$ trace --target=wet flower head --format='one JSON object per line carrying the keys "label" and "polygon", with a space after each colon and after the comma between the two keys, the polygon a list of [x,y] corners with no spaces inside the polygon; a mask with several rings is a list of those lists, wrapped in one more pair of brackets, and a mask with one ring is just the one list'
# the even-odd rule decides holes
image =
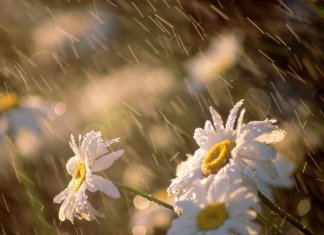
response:
{"label": "wet flower head", "polygon": [[116,186],[109,180],[100,176],[92,174],[108,168],[113,164],[113,162],[122,156],[125,150],[119,150],[111,152],[108,151],[108,147],[119,141],[119,139],[115,139],[105,142],[102,140],[100,132],[91,131],[84,136],[79,138],[79,144],[76,144],[75,138],[72,135],[70,145],[75,155],[75,156],[69,159],[66,165],[66,169],[72,178],[66,189],[53,198],[54,203],[62,203],[59,213],[59,219],[63,222],[66,218],[73,223],[75,217],[79,219],[93,220],[97,217],[103,217],[104,215],[93,208],[87,199],[86,190],[93,192],[98,190],[113,198],[119,198],[120,196],[119,192]]}
{"label": "wet flower head", "polygon": [[172,235],[203,234],[218,234],[222,235],[239,234],[258,234],[260,227],[254,221],[256,214],[258,199],[254,193],[244,186],[239,174],[229,172],[226,168],[222,168],[219,172],[217,176],[213,176],[192,182],[192,192],[195,197],[189,200],[185,199],[176,201],[176,205],[179,209],[179,217],[173,220],[171,227],[167,234]]}
{"label": "wet flower head", "polygon": [[245,124],[243,122],[245,111],[244,107],[240,112],[240,109],[243,104],[243,99],[234,105],[230,112],[225,125],[220,115],[214,108],[210,107],[212,121],[206,121],[204,128],[197,128],[194,133],[194,138],[199,146],[194,155],[190,157],[184,162],[179,165],[177,171],[177,177],[173,180],[167,192],[183,199],[192,197],[192,182],[198,179],[200,180],[213,175],[217,175],[219,171],[231,164],[235,170],[241,174],[249,186],[262,192],[271,198],[271,185],[281,185],[274,182],[283,181],[289,181],[288,173],[283,180],[275,160],[277,156],[277,152],[273,145],[282,140],[286,133],[273,124],[277,121],[272,119],[267,119],[263,121],[252,121]]}

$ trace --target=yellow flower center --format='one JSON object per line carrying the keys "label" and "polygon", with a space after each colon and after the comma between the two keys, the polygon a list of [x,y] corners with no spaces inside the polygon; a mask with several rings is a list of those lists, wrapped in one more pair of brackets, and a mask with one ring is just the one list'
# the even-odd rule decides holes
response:
{"label": "yellow flower center", "polygon": [[222,142],[215,144],[212,148],[206,155],[203,161],[202,165],[202,169],[203,175],[207,177],[208,176],[216,173],[229,161],[230,157],[231,150],[235,147],[235,143],[231,140],[223,140]]}
{"label": "yellow flower center", "polygon": [[73,189],[76,193],[81,186],[84,181],[85,181],[86,177],[86,169],[85,164],[81,161],[80,160],[77,164],[73,174],[73,178],[75,181],[73,188]]}
{"label": "yellow flower center", "polygon": [[224,204],[220,204],[216,203],[217,204],[211,204],[203,208],[199,213],[196,218],[197,225],[200,230],[208,230],[215,229],[224,223],[224,222],[228,217],[228,215]]}
{"label": "yellow flower center", "polygon": [[169,195],[168,194],[166,190],[160,190],[156,192],[153,194],[154,197],[162,201],[164,201],[168,200]]}
{"label": "yellow flower center", "polygon": [[10,92],[6,94],[0,94],[0,111],[3,111],[9,109],[18,105],[19,103],[19,98],[17,94],[12,92]]}

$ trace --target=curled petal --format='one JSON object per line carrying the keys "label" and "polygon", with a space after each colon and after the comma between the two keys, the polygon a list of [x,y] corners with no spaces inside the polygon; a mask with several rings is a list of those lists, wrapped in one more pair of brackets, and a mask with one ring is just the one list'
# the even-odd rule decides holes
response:
{"label": "curled petal", "polygon": [[214,127],[210,121],[208,119],[205,123],[205,125],[204,130],[209,134],[215,133],[215,131]]}
{"label": "curled petal", "polygon": [[126,151],[122,150],[118,150],[114,152],[112,152],[103,156],[98,159],[96,159],[93,163],[91,167],[91,170],[94,172],[101,171],[109,167],[113,164],[115,160],[119,159],[124,153]]}
{"label": "curled petal", "polygon": [[105,145],[108,147],[114,143],[115,143],[119,142],[120,138],[117,138],[104,142],[104,146]]}
{"label": "curled petal", "polygon": [[244,108],[243,108],[240,113],[237,123],[237,133],[240,133],[241,131],[241,129],[243,125],[243,121],[244,115],[246,111]]}
{"label": "curled petal", "polygon": [[69,188],[67,188],[65,189],[53,198],[53,202],[59,204],[63,201],[64,201],[67,196],[68,196],[71,191]]}
{"label": "curled petal", "polygon": [[111,181],[104,178],[100,176],[94,175],[92,175],[87,181],[87,188],[91,191],[93,192],[98,190],[104,193],[113,198],[119,198],[120,196],[120,194],[117,188]]}
{"label": "curled petal", "polygon": [[71,141],[69,142],[70,146],[74,153],[74,154],[80,158],[80,160],[84,161],[84,156],[80,150],[78,145],[77,145],[75,141],[75,137],[71,134]]}
{"label": "curled petal", "polygon": [[104,216],[105,215],[101,213],[93,208],[91,204],[88,201],[85,192],[81,192],[78,196],[77,204],[76,205],[76,209],[79,216],[79,220],[83,218],[89,221],[95,220],[97,218],[95,217],[103,218]]}
{"label": "curled petal", "polygon": [[75,170],[77,164],[80,160],[81,159],[77,156],[73,156],[75,157],[71,157],[66,164],[66,169],[68,173],[69,173],[72,177]]}
{"label": "curled petal", "polygon": [[243,104],[243,101],[245,100],[239,100],[241,101],[237,102],[231,110],[226,123],[226,130],[228,131],[232,131],[234,129],[234,125],[236,120],[238,111]]}

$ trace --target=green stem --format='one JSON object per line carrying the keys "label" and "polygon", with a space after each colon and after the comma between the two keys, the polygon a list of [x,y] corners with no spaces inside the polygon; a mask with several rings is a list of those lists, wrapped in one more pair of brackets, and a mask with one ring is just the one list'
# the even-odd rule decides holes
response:
{"label": "green stem", "polygon": [[279,229],[277,225],[270,222],[263,214],[259,213],[257,213],[257,219],[266,226],[269,226],[271,228],[271,232],[275,235],[283,235],[282,231]]}
{"label": "green stem", "polygon": [[132,188],[125,185],[121,183],[115,182],[114,183],[119,189],[123,189],[127,191],[143,197],[158,204],[159,205],[164,207],[173,211],[173,206],[154,197],[150,195],[145,193]]}
{"label": "green stem", "polygon": [[307,235],[313,235],[313,232],[309,229],[303,225],[297,220],[288,213],[286,212],[277,205],[275,204],[270,200],[263,194],[260,192],[258,192],[258,194],[259,198],[263,201],[265,205],[287,221],[292,225]]}

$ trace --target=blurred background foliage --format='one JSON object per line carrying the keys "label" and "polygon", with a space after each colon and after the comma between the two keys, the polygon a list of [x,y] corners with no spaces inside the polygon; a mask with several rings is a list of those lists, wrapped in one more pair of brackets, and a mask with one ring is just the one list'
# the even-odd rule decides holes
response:
{"label": "blurred background foliage", "polygon": [[[92,129],[102,131],[106,139],[120,136],[122,140],[118,147],[126,149],[126,154],[105,173],[108,177],[149,193],[156,193],[167,201],[163,192],[175,174],[177,164],[198,148],[192,137],[195,127],[203,127],[205,119],[211,119],[208,108],[212,104],[225,118],[234,102],[244,98],[247,111],[246,120],[276,117],[280,125],[288,134],[285,141],[277,145],[280,153],[297,164],[297,169],[294,175],[295,188],[290,190],[277,189],[275,193],[278,204],[300,220],[317,234],[324,234],[323,118],[324,86],[324,24],[323,1],[317,0],[301,1],[285,0],[250,1],[201,0],[131,0],[0,0],[0,97],[12,92],[19,97],[17,103],[9,109],[1,109],[0,124],[0,226],[2,234],[165,234],[172,214],[133,195],[122,192],[122,198],[116,201],[99,194],[89,194],[91,202],[107,215],[105,219],[93,222],[75,221],[74,225],[58,220],[59,205],[52,204],[52,198],[66,186],[70,178],[65,169],[65,163],[72,154],[68,144],[70,134],[83,134]],[[267,213],[271,220],[283,226],[286,235],[299,233],[275,215]]]}

